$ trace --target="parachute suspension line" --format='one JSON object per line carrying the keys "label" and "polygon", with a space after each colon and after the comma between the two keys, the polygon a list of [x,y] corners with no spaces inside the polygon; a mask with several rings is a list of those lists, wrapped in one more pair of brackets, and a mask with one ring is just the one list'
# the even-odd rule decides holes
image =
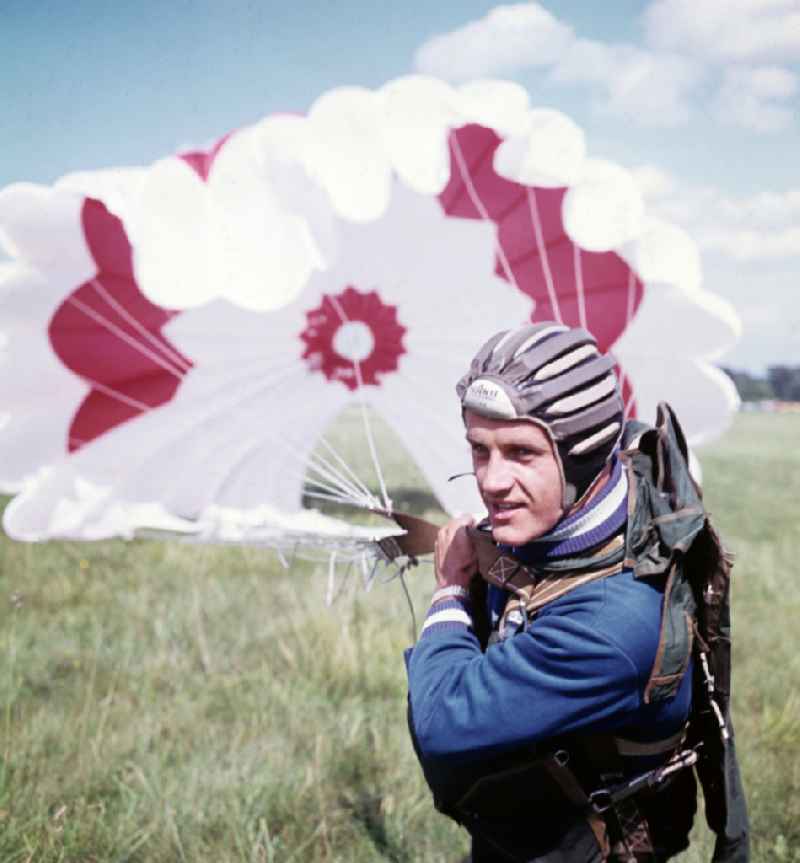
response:
{"label": "parachute suspension line", "polygon": [[366,495],[346,481],[341,481],[336,473],[331,471],[325,463],[318,460],[313,455],[309,458],[308,465],[309,469],[315,471],[319,476],[309,476],[306,481],[307,483],[337,496],[344,502],[352,503],[365,508],[370,508],[374,502],[374,498],[368,493]]}
{"label": "parachute suspension line", "polygon": [[584,287],[581,255],[581,251],[578,245],[573,242],[573,257],[575,277],[576,292],[578,303],[579,320],[581,327],[588,330],[586,314],[585,293]]}
{"label": "parachute suspension line", "polygon": [[[278,446],[287,459],[293,463],[294,474],[302,483],[310,484],[327,493],[323,495],[316,492],[303,492],[311,496],[365,509],[373,509],[380,502],[361,484],[360,488],[320,455],[304,455],[305,448],[297,449],[281,435],[264,431],[260,435],[259,448],[267,443]],[[266,386],[271,386],[276,382],[284,379],[283,372],[297,364],[293,362],[279,369],[280,373],[269,379],[266,385],[263,380],[245,390],[245,397],[250,398],[262,392]],[[225,408],[235,408],[243,398],[242,393],[238,393],[234,399],[224,401]],[[311,476],[307,476],[309,470],[313,472]]]}
{"label": "parachute suspension line", "polygon": [[334,598],[335,584],[335,571],[337,552],[334,548],[330,553],[328,571],[328,579],[325,600],[326,607],[331,607]]}
{"label": "parachute suspension line", "polygon": [[[630,386],[631,393],[628,399],[626,400],[624,408],[624,418],[625,420],[629,419],[632,412],[634,395],[633,394],[633,387]],[[629,381],[628,375],[623,368],[620,380],[620,389],[621,391],[625,383]]]}
{"label": "parachute suspension line", "polygon": [[626,328],[632,321],[634,314],[636,279],[633,269],[629,265],[628,272],[628,288],[626,314]]}
{"label": "parachute suspension line", "polygon": [[332,595],[331,605],[337,601],[344,593],[351,576],[355,559],[351,557],[347,562],[344,574],[340,577],[338,586]]}
{"label": "parachute suspension line", "polygon": [[98,391],[122,403],[139,411],[144,412],[152,410],[152,406],[131,397],[115,389],[81,374],[81,379]]}
{"label": "parachute suspension line", "polygon": [[411,637],[412,641],[416,640],[419,630],[418,628],[415,610],[405,576],[408,565],[406,564],[399,570],[398,577],[408,605],[411,617]]}
{"label": "parachute suspension line", "polygon": [[316,480],[312,479],[307,479],[307,485],[303,490],[304,496],[323,500],[327,500],[368,509],[371,508],[365,501],[359,500],[355,500],[349,495],[343,494]]}
{"label": "parachute suspension line", "polygon": [[164,341],[156,336],[145,327],[132,315],[127,310],[124,306],[105,289],[98,279],[93,279],[90,283],[96,293],[134,329],[156,349],[160,351],[168,361],[174,363],[177,368],[184,373],[188,372],[191,367],[183,357],[175,351]]}
{"label": "parachute suspension line", "polygon": [[[360,400],[360,406],[362,418],[370,452],[378,481],[382,500],[385,508],[388,512],[392,512],[392,502],[389,496],[380,465],[370,423],[366,402],[362,397]],[[359,391],[363,390],[363,381],[359,364],[356,360],[354,363]]]}
{"label": "parachute suspension line", "polygon": [[[622,397],[626,384],[629,384],[630,379],[625,370],[620,364],[616,357],[610,352],[609,353],[615,359],[617,367],[617,375],[620,395]],[[630,414],[633,404],[633,389],[631,385],[631,394],[624,404],[623,409],[624,420],[629,419]]]}
{"label": "parachute suspension line", "polygon": [[312,454],[309,458],[308,462],[310,467],[335,487],[338,493],[346,494],[355,499],[372,500],[373,497],[368,490],[361,490],[344,476],[337,471],[336,468],[318,456]]}
{"label": "parachute suspension line", "polygon": [[[331,494],[319,495],[315,492],[302,491],[310,496],[316,496],[348,505],[363,508],[371,508],[375,500],[366,498],[363,493],[339,474],[334,467],[328,464],[319,456],[304,457],[279,435],[263,432],[259,441],[241,448],[235,461],[230,462],[230,470],[226,478],[214,486],[214,496],[221,495],[227,483],[231,482],[234,475],[246,465],[249,458],[267,443],[279,446],[282,452],[297,465],[295,476],[301,480],[301,484],[312,484]],[[320,476],[306,476],[309,468],[317,472]]]}
{"label": "parachute suspension line", "polygon": [[185,373],[179,370],[166,361],[163,357],[148,348],[95,310],[72,295],[67,302],[78,309],[95,322],[104,327],[111,333],[149,359],[157,365],[180,380],[184,377]]}
{"label": "parachute suspension line", "polygon": [[[480,197],[469,173],[468,167],[456,133],[451,133],[450,138],[453,147],[453,151],[460,174],[470,199],[484,221],[491,222],[488,210]],[[496,252],[501,265],[507,279],[516,289],[520,290],[502,245],[498,238],[495,243]]]}
{"label": "parachute suspension line", "polygon": [[[363,396],[364,390],[363,378],[358,360],[354,359],[352,361],[356,377],[358,395],[362,419],[371,457],[378,481],[384,508],[391,513],[392,503],[389,497],[377,454],[368,413],[366,401]],[[330,296],[329,298],[343,324],[350,322],[347,315],[336,297]]]}
{"label": "parachute suspension line", "polygon": [[313,476],[309,476],[307,482],[324,491],[326,490],[341,497],[343,500],[363,508],[371,509],[380,502],[369,494],[364,494],[348,487],[343,488],[334,484],[330,485]]}
{"label": "parachute suspension line", "polygon": [[295,562],[297,558],[298,550],[298,544],[296,540],[293,544],[292,549],[291,555],[288,562],[288,570],[291,571],[293,570]]}
{"label": "parachute suspension line", "polygon": [[387,584],[398,579],[400,583],[409,609],[411,620],[411,640],[416,641],[418,630],[416,614],[413,602],[406,579],[406,572],[412,567],[417,565],[417,560],[413,558],[409,558],[403,564],[394,563],[394,570],[388,577],[381,580],[383,584]]}
{"label": "parachute suspension line", "polygon": [[[346,495],[351,503],[370,510],[381,504],[357,478],[355,483],[336,469],[334,465],[318,456],[312,454],[308,460],[308,466],[335,487],[330,490],[342,495]],[[312,476],[309,481],[321,486],[318,480]]]}
{"label": "parachute suspension line", "polygon": [[[337,485],[333,479],[326,482],[317,477],[310,476],[306,478],[306,484],[322,491],[327,492],[331,499],[335,498],[341,502],[357,506],[362,508],[371,509],[376,502],[374,498],[365,496],[356,491],[352,491],[348,488],[343,488]],[[316,496],[319,492],[309,492],[312,496]],[[320,470],[318,466],[310,465],[315,470]],[[321,470],[320,472],[325,478],[325,473]]]}
{"label": "parachute suspension line", "polygon": [[303,497],[318,500],[324,500],[342,504],[361,506],[360,504],[354,504],[350,499],[337,495],[312,491],[305,489],[303,491]]}
{"label": "parachute suspension line", "polygon": [[[340,488],[348,493],[355,499],[370,501],[374,500],[374,496],[369,491],[356,477],[352,477],[350,472],[341,473],[335,465],[318,456],[312,456],[311,466],[321,473],[325,472],[330,480],[338,484]],[[339,458],[337,454],[330,448],[335,458]],[[348,471],[346,464],[340,459],[342,465]]]}
{"label": "parachute suspension line", "polygon": [[372,560],[372,566],[369,565],[366,549],[361,551],[360,559],[360,563],[362,579],[362,585],[366,592],[370,590],[375,573],[381,559],[376,555]]}
{"label": "parachute suspension line", "polygon": [[627,421],[630,417],[632,412],[633,402],[633,398],[631,397],[626,401],[624,411],[624,419]]}
{"label": "parachute suspension line", "polygon": [[[276,438],[271,439],[282,446],[287,456],[294,461],[297,466],[296,476],[300,478],[304,486],[312,486],[320,491],[314,491],[304,488],[303,494],[309,497],[332,501],[364,509],[373,509],[379,501],[368,493],[366,495],[339,474],[334,467],[318,456],[311,455],[304,457],[288,444]],[[317,475],[308,475],[314,471]]]}
{"label": "parachute suspension line", "polygon": [[388,559],[377,544],[370,558],[372,563],[371,567],[367,568],[368,565],[366,549],[362,554],[362,558],[363,564],[362,569],[362,573],[364,580],[364,586],[365,592],[370,592],[376,581],[383,583],[377,576],[379,567],[387,563]]}
{"label": "parachute suspension line", "polygon": [[535,189],[528,186],[528,201],[534,235],[553,315],[558,323],[563,324],[563,320],[551,270],[547,248],[544,239],[541,221]]}
{"label": "parachute suspension line", "polygon": [[[634,273],[633,268],[629,266],[628,271],[628,285],[626,313],[626,329],[633,319],[635,307],[636,277]],[[633,405],[633,388],[631,385],[631,394],[625,403],[624,412],[624,418],[627,420],[630,416]],[[625,370],[621,368],[620,383],[620,390],[622,391],[624,384],[630,380]]]}
{"label": "parachute suspension line", "polygon": [[326,607],[331,607],[334,603],[343,593],[350,578],[354,563],[355,558],[351,557],[346,562],[346,567],[337,589],[336,578],[336,571],[338,551],[335,549],[330,552],[328,562],[328,575],[325,602]]}
{"label": "parachute suspension line", "polygon": [[365,496],[372,498],[373,496],[369,491],[366,486],[358,477],[355,473],[324,437],[320,437],[320,442],[336,460],[341,466],[348,476],[361,492]]}

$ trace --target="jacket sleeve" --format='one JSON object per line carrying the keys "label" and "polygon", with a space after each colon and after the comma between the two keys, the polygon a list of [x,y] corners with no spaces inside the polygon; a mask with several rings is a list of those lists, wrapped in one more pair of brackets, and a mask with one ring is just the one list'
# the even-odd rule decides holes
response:
{"label": "jacket sleeve", "polygon": [[639,708],[643,681],[634,661],[608,634],[582,620],[565,615],[542,616],[529,630],[490,647],[484,654],[468,623],[452,614],[444,623],[426,626],[408,661],[410,724],[418,754],[427,771],[454,761],[481,760],[503,751],[583,729],[600,731],[619,726]]}

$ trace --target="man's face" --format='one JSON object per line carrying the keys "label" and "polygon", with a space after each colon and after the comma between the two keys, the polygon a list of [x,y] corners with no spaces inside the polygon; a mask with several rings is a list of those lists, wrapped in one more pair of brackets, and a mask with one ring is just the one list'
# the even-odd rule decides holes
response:
{"label": "man's face", "polygon": [[495,541],[511,545],[521,545],[543,535],[557,523],[562,514],[562,479],[549,437],[538,425],[522,420],[498,420],[487,418],[467,410],[465,414],[468,441],[472,450],[473,465],[480,494],[487,508]]}

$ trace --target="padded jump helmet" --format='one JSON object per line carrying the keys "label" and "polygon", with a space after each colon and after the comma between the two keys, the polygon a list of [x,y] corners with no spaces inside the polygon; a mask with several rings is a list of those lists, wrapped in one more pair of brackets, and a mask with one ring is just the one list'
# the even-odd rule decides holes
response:
{"label": "padded jump helmet", "polygon": [[464,410],[500,420],[529,420],[543,428],[553,443],[563,481],[563,505],[566,509],[582,497],[602,470],[618,446],[624,421],[624,407],[611,357],[600,355],[595,338],[584,329],[574,329],[552,322],[542,322],[499,333],[490,338],[473,358],[469,370],[455,386]]}

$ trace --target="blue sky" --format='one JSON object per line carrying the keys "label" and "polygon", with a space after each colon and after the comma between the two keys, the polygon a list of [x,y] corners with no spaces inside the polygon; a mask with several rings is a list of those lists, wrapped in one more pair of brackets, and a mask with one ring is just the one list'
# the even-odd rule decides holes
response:
{"label": "blue sky", "polygon": [[686,227],[698,239],[703,255],[705,286],[732,301],[743,319],[746,334],[725,362],[757,370],[776,362],[800,364],[800,304],[796,297],[800,272],[800,121],[798,117],[800,57],[800,0],[640,0],[620,0],[607,4],[557,0],[495,8],[495,4],[473,0],[380,4],[361,2],[187,2],[122,4],[28,0],[5,0],[0,11],[0,79],[2,87],[0,186],[19,180],[48,183],[69,171],[148,162],[183,147],[201,145],[273,111],[303,111],[325,90],[345,83],[376,87],[393,77],[415,71],[433,72],[460,84],[467,76],[511,78],[529,88],[532,104],[557,107],[585,128],[591,155],[610,158],[635,171],[650,209]]}

